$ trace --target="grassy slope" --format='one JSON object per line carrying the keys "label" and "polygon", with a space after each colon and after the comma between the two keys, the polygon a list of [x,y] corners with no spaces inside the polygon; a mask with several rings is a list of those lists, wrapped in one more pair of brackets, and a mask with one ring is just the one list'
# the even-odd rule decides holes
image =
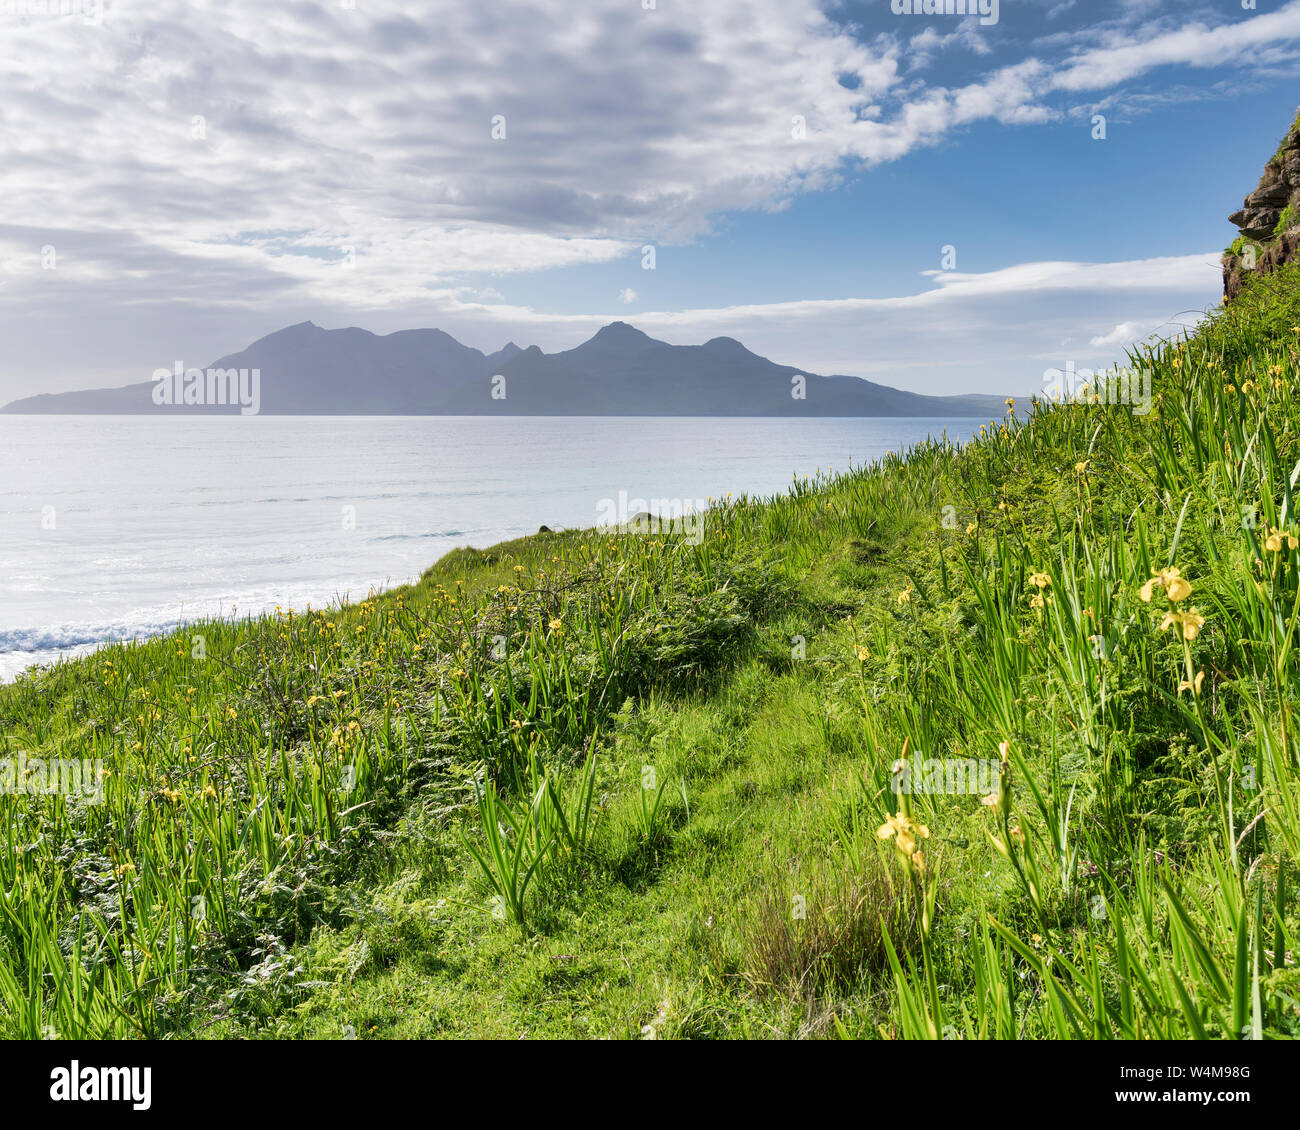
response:
{"label": "grassy slope", "polygon": [[[936,443],[763,500],[730,500],[713,512],[701,546],[641,536],[547,535],[445,557],[416,585],[341,610],[201,626],[178,637],[107,650],[0,689],[4,752],[105,759],[107,803],[90,807],[58,797],[0,797],[0,1032],[9,1035],[533,1036],[998,1035],[1278,1036],[1300,1030],[1294,877],[1300,834],[1295,721],[1298,551],[1266,547],[1272,527],[1298,528],[1287,484],[1300,463],[1296,386],[1300,275],[1291,270],[1257,282],[1193,341],[1150,358],[1158,402],[1147,417],[1106,405],[1039,406],[962,450]],[[494,783],[529,843],[546,812],[526,805],[544,769],[573,817],[589,756],[595,756],[592,833],[581,851],[549,846],[523,899],[523,924],[488,914],[490,888],[468,849],[486,845],[474,775]],[[912,795],[907,810],[930,831],[915,865],[875,832],[896,806],[889,770],[905,744],[934,758],[1010,758],[1001,807],[973,795]],[[1188,597],[1140,591],[1155,570],[1174,565],[1192,585]],[[1159,628],[1164,614],[1196,608],[1205,622],[1192,640]],[[646,818],[645,766],[665,785],[660,813]]]}

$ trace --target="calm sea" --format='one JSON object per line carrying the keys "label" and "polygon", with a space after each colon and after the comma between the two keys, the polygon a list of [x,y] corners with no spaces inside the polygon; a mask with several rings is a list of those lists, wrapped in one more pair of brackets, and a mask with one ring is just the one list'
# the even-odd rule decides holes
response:
{"label": "calm sea", "polygon": [[91,650],[100,643],[156,633],[198,617],[331,603],[413,580],[446,551],[459,546],[483,546],[548,527],[589,527],[642,499],[690,501],[783,491],[795,476],[860,464],[931,435],[968,439],[984,420],[955,419],[414,418],[264,417],[210,419],[0,416],[0,681],[29,665]]}

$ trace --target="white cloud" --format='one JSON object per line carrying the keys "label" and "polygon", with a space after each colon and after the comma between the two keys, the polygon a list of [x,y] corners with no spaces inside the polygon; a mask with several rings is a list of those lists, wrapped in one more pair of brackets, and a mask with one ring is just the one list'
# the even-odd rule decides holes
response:
{"label": "white cloud", "polygon": [[[413,300],[430,284],[469,270],[524,271],[608,261],[649,240],[683,239],[707,230],[712,213],[766,205],[824,176],[862,146],[882,157],[901,150],[891,128],[858,117],[898,83],[893,48],[867,49],[821,14],[813,0],[728,0],[650,12],[624,0],[501,0],[493,5],[440,5],[436,19],[415,19],[399,0],[367,0],[352,10],[330,3],[268,7],[257,0],[155,0],[147,5],[112,5],[98,28],[70,20],[6,21],[5,130],[0,145],[6,179],[6,217],[38,234],[56,228],[73,251],[80,236],[130,230],[159,256],[217,257],[277,276],[307,296],[380,305]],[[791,117],[798,112],[810,123],[804,144],[791,139]],[[209,292],[208,301],[240,301],[239,294]],[[338,269],[342,248],[351,248],[349,272]]]}
{"label": "white cloud", "polygon": [[1281,53],[1295,58],[1300,37],[1300,4],[1294,0],[1273,13],[1245,14],[1239,20],[1212,27],[1196,22],[1175,30],[1106,35],[1104,44],[1082,51],[1067,60],[1052,79],[1051,88],[1075,91],[1100,89],[1116,85],[1157,67],[1178,64],[1197,67],[1212,67],[1237,62],[1259,65]]}
{"label": "white cloud", "polygon": [[1151,332],[1152,327],[1141,327],[1134,323],[1126,322],[1117,325],[1107,333],[1091,337],[1089,341],[1090,346],[1103,348],[1128,346],[1141,340]]}
{"label": "white cloud", "polygon": [[990,54],[992,50],[988,35],[975,18],[968,18],[956,23],[956,30],[943,35],[932,22],[909,40],[909,59],[912,69],[917,70],[927,67],[934,61],[936,55],[954,48],[961,48],[980,56]]}
{"label": "white cloud", "polygon": [[619,291],[618,297],[619,301],[624,304],[630,304],[636,301],[638,296],[636,291],[630,288],[625,288]]}

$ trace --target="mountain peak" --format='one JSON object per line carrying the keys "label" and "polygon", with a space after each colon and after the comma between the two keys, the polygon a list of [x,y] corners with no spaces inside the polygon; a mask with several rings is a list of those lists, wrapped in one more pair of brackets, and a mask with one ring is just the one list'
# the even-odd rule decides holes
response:
{"label": "mountain peak", "polygon": [[596,341],[608,341],[615,342],[648,339],[648,335],[623,321],[614,321],[602,327],[591,340]]}
{"label": "mountain peak", "polygon": [[261,341],[301,338],[306,336],[325,332],[312,321],[308,320],[284,327],[264,336]]}

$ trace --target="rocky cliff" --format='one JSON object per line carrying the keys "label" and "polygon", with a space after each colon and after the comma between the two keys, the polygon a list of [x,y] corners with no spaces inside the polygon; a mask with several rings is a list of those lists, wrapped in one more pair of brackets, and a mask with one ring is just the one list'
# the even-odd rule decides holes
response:
{"label": "rocky cliff", "polygon": [[1240,234],[1223,255],[1224,299],[1231,300],[1239,292],[1250,271],[1269,273],[1296,257],[1300,249],[1300,113],[1267,165],[1257,187],[1244,199],[1243,207],[1228,218],[1239,228]]}

